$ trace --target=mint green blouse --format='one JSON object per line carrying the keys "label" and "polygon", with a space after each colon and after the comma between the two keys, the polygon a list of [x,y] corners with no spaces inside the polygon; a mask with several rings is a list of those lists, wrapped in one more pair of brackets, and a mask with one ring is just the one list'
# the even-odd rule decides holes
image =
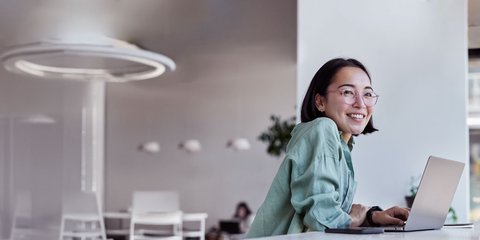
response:
{"label": "mint green blouse", "polygon": [[307,231],[322,231],[326,228],[334,228],[350,226],[351,221],[349,214],[351,208],[356,185],[354,178],[354,172],[350,153],[353,143],[353,139],[349,141],[348,146],[342,139],[340,133],[334,121],[329,118],[323,117],[304,123],[298,124],[292,132],[292,137],[287,147],[286,155],[276,175],[263,203],[257,212],[246,238],[250,238],[295,233]]}

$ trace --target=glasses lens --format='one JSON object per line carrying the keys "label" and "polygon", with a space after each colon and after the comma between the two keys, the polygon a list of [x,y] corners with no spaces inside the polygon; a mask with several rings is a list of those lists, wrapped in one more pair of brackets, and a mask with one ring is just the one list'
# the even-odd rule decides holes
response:
{"label": "glasses lens", "polygon": [[374,96],[366,96],[363,98],[364,100],[365,105],[371,107],[375,105],[378,99],[378,96],[376,95],[372,95]]}
{"label": "glasses lens", "polygon": [[[342,89],[339,91],[342,96],[345,103],[347,104],[351,104],[355,103],[357,96],[358,92],[357,94],[354,90],[348,89]],[[378,95],[376,94],[372,91],[373,92],[368,92],[363,94],[362,100],[366,106],[370,107],[374,106],[377,102],[378,98]]]}
{"label": "glasses lens", "polygon": [[364,99],[363,99],[366,106],[373,106],[374,102],[371,100],[374,100],[370,97],[364,97]]}
{"label": "glasses lens", "polygon": [[342,89],[341,88],[340,93],[342,96],[345,103],[349,104],[353,104],[355,101],[356,94],[355,94],[354,90],[348,89]]}

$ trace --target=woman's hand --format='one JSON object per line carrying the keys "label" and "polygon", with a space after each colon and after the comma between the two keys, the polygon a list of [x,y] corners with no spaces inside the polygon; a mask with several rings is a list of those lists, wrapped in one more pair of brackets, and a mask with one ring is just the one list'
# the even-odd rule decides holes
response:
{"label": "woman's hand", "polygon": [[367,212],[369,208],[360,204],[352,204],[352,206],[351,210],[349,214],[351,218],[352,221],[350,225],[352,227],[357,227],[362,225],[362,224],[365,220],[366,216],[366,212]]}
{"label": "woman's hand", "polygon": [[409,209],[396,206],[383,211],[377,211],[373,212],[372,217],[373,222],[375,223],[383,226],[388,225],[403,226],[408,218],[409,214]]}

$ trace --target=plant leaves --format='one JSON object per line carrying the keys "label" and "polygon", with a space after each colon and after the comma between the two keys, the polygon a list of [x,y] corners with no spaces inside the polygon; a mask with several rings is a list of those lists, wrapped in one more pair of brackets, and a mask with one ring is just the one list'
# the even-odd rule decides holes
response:
{"label": "plant leaves", "polygon": [[269,128],[258,136],[258,140],[268,143],[267,149],[267,153],[273,156],[278,157],[286,151],[286,147],[291,137],[291,132],[296,124],[295,120],[296,120],[295,116],[285,120],[281,120],[280,116],[272,115],[271,114],[270,119],[272,121],[272,125],[268,127]]}

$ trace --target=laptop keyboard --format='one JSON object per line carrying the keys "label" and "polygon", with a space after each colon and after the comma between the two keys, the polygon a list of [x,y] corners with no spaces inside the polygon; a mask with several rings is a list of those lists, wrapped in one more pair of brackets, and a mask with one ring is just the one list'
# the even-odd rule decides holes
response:
{"label": "laptop keyboard", "polygon": [[404,231],[404,226],[386,226],[385,228],[384,226],[384,231]]}

